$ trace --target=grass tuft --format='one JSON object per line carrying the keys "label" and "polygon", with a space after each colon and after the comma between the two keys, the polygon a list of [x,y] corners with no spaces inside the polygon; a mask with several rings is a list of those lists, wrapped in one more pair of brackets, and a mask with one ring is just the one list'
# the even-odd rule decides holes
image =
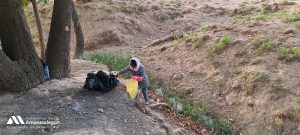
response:
{"label": "grass tuft", "polygon": [[260,13],[252,17],[253,20],[268,20],[272,18],[272,16],[268,14],[262,13]]}
{"label": "grass tuft", "polygon": [[215,43],[209,48],[208,48],[207,52],[208,50],[208,56],[212,56],[214,54],[212,53],[217,53],[221,51],[225,48],[230,44],[232,39],[231,38],[229,35],[225,34],[223,35],[222,36],[219,41]]}
{"label": "grass tuft", "polygon": [[295,59],[296,59],[300,60],[300,48],[296,48],[297,47],[293,48],[279,48],[277,51],[277,58],[280,60],[284,60],[289,61]]}
{"label": "grass tuft", "polygon": [[273,14],[275,15],[275,16],[282,20],[282,21],[287,23],[292,22],[299,21],[300,19],[300,18],[299,14],[291,12],[283,11],[281,10]]}
{"label": "grass tuft", "polygon": [[203,32],[212,30],[213,26],[212,28],[212,25],[208,24],[204,24],[195,31],[197,32]]}
{"label": "grass tuft", "polygon": [[277,44],[276,41],[267,38],[262,36],[257,36],[253,39],[252,39],[250,43],[251,43],[251,45],[261,53],[266,52],[272,50],[273,47]]}

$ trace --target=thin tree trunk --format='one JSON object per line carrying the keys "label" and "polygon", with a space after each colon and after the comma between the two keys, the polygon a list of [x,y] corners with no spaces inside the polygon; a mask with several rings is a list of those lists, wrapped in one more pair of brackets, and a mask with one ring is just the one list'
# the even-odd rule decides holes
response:
{"label": "thin tree trunk", "polygon": [[[0,0],[0,35],[2,50],[6,55],[2,54],[1,71],[2,79],[0,82],[1,87],[4,86],[9,90],[24,90],[28,88],[33,87],[39,84],[43,81],[43,74],[42,65],[34,47],[30,32],[20,0]],[[7,71],[11,68],[11,72]],[[20,77],[14,77],[14,75],[18,76]],[[4,58],[7,56],[9,58]],[[12,84],[17,86],[10,85]],[[15,79],[8,79],[13,78]],[[19,88],[21,89],[14,89]],[[8,61],[11,60],[11,62]]]}
{"label": "thin tree trunk", "polygon": [[45,61],[45,42],[43,32],[43,30],[40,17],[38,10],[38,8],[36,0],[30,0],[32,4],[36,20],[37,27],[39,35],[39,39],[41,51],[41,58],[43,61],[44,63]]}
{"label": "thin tree trunk", "polygon": [[72,19],[74,24],[74,28],[76,36],[76,48],[74,56],[74,58],[82,58],[84,53],[84,37],[81,26],[78,14],[76,8],[76,7],[73,1],[72,2]]}
{"label": "thin tree trunk", "polygon": [[59,78],[70,77],[71,68],[70,65],[70,37],[71,39],[70,30],[71,23],[72,7],[72,0],[54,0],[53,16],[52,17],[50,31],[47,45],[46,54],[46,60],[48,64],[51,78]]}

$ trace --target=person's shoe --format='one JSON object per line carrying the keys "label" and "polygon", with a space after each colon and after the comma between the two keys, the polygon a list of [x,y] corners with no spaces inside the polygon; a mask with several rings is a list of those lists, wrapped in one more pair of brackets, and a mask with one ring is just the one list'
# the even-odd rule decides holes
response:
{"label": "person's shoe", "polygon": [[151,104],[149,102],[145,102],[146,106],[147,105]]}

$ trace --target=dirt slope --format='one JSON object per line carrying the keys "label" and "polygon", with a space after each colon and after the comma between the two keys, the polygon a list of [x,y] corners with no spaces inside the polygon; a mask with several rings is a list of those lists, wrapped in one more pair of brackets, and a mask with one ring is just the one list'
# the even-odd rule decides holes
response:
{"label": "dirt slope", "polygon": [[[299,58],[285,61],[278,59],[278,48],[287,48],[300,47],[299,41],[300,34],[293,24],[285,23],[277,19],[273,19],[261,21],[254,21],[244,24],[237,23],[234,18],[230,18],[217,25],[212,25],[208,31],[196,31],[192,33],[187,33],[181,38],[152,47],[147,48],[141,54],[145,63],[152,74],[166,83],[173,89],[183,93],[185,97],[204,104],[234,124],[241,133],[250,134],[300,134],[299,118],[300,114],[299,108],[300,102],[300,80],[300,67]],[[266,50],[262,51],[256,48],[253,42],[257,42],[258,35],[274,41],[274,46]],[[223,48],[215,48],[215,52],[210,52],[213,44],[218,43],[221,38],[225,34],[229,35],[232,42]],[[288,30],[293,32],[286,33]]]}
{"label": "dirt slope", "polygon": [[[251,1],[229,0],[172,0],[168,1],[162,0],[128,1],[121,2],[117,1],[105,2],[101,0],[96,0],[90,3],[77,5],[86,39],[86,46],[87,54],[99,51],[108,51],[120,53],[129,53],[135,55],[139,55],[149,72],[172,88],[183,93],[185,97],[201,103],[207,106],[219,116],[232,123],[243,134],[299,134],[300,130],[299,120],[300,112],[300,89],[299,60],[293,58],[279,59],[277,52],[279,48],[288,48],[299,47],[300,34],[299,29],[295,27],[299,20],[289,23],[280,20],[289,14],[275,15],[278,10],[293,12],[299,15],[299,1],[295,1],[291,4],[285,1],[277,0],[259,0]],[[231,40],[229,44],[213,53],[213,57],[208,56],[211,46],[219,41],[224,34],[230,35]],[[270,47],[260,52],[259,45],[250,43],[259,35],[275,43]],[[168,41],[149,47],[150,43],[170,37]],[[183,33],[191,30],[192,34],[186,33],[181,37],[172,37],[178,33]],[[207,24],[212,27],[198,30],[203,24]],[[262,9],[267,11],[269,15],[259,14]],[[278,9],[274,5],[278,4]]]}
{"label": "dirt slope", "polygon": [[[286,62],[279,60],[276,52],[278,48],[286,48],[299,47],[299,32],[293,23],[282,22],[279,18],[260,15],[260,10],[275,11],[272,1],[260,1],[244,2],[231,0],[227,1],[187,1],[143,1],[142,4],[151,7],[159,4],[158,8],[151,8],[144,12],[138,11],[134,8],[142,6],[136,3],[125,3],[125,7],[112,6],[97,2],[84,5],[80,8],[82,12],[91,10],[95,18],[97,23],[90,21],[92,17],[87,15],[83,20],[89,20],[86,30],[90,32],[87,36],[93,36],[100,31],[101,26],[119,34],[123,42],[117,43],[107,42],[116,40],[108,36],[108,41],[104,42],[92,43],[97,46],[90,51],[99,51],[127,52],[140,55],[149,72],[175,90],[184,94],[186,98],[199,102],[205,105],[218,115],[235,125],[238,131],[245,134],[300,134],[299,119],[299,61]],[[273,48],[261,53],[251,42],[259,35],[276,42]],[[228,46],[216,51],[213,57],[207,55],[212,44],[217,43],[224,34],[230,35],[231,42]],[[177,37],[173,40],[153,46],[146,47],[155,41],[184,31],[192,31],[193,34],[185,33],[182,38]],[[296,3],[292,4],[283,4],[279,0],[279,10],[290,11],[299,14]],[[256,16],[251,20],[241,19],[234,13],[241,14],[245,12],[251,12],[249,16]],[[193,31],[203,24],[211,26],[208,30]],[[104,33],[92,40],[101,39],[109,34]],[[245,7],[255,7],[249,11],[243,9]],[[166,19],[160,20],[163,15],[167,15]],[[205,39],[203,43],[197,39]],[[264,5],[271,5],[267,9]],[[106,17],[101,17],[104,12]],[[128,22],[124,26],[123,21]],[[112,12],[107,13],[101,10]]]}
{"label": "dirt slope", "polygon": [[[72,62],[72,78],[67,79],[53,80],[43,83],[37,87],[23,93],[11,93],[1,94],[0,99],[0,121],[1,125],[0,132],[1,135],[16,134],[45,134],[66,135],[70,134],[117,135],[132,134],[139,135],[144,134],[159,135],[166,134],[164,129],[159,126],[152,117],[142,113],[137,109],[132,101],[130,101],[122,85],[120,85],[111,91],[107,93],[83,90],[82,86],[84,82],[86,73],[91,71],[104,70],[108,69],[104,66],[93,63],[77,60]],[[16,115],[22,117],[24,121],[35,118],[39,120],[47,119],[52,120],[53,117],[57,117],[61,124],[52,126],[49,125],[32,127],[27,125],[23,128],[19,127],[15,125],[7,127],[6,123],[10,117]]]}

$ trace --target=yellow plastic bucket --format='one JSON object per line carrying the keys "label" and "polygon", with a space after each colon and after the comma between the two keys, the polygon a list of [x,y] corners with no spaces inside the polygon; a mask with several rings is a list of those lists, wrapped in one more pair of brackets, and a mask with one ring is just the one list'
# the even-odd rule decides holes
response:
{"label": "yellow plastic bucket", "polygon": [[130,79],[128,81],[127,79],[125,83],[126,89],[129,95],[132,100],[136,98],[136,96],[138,93],[138,81]]}

